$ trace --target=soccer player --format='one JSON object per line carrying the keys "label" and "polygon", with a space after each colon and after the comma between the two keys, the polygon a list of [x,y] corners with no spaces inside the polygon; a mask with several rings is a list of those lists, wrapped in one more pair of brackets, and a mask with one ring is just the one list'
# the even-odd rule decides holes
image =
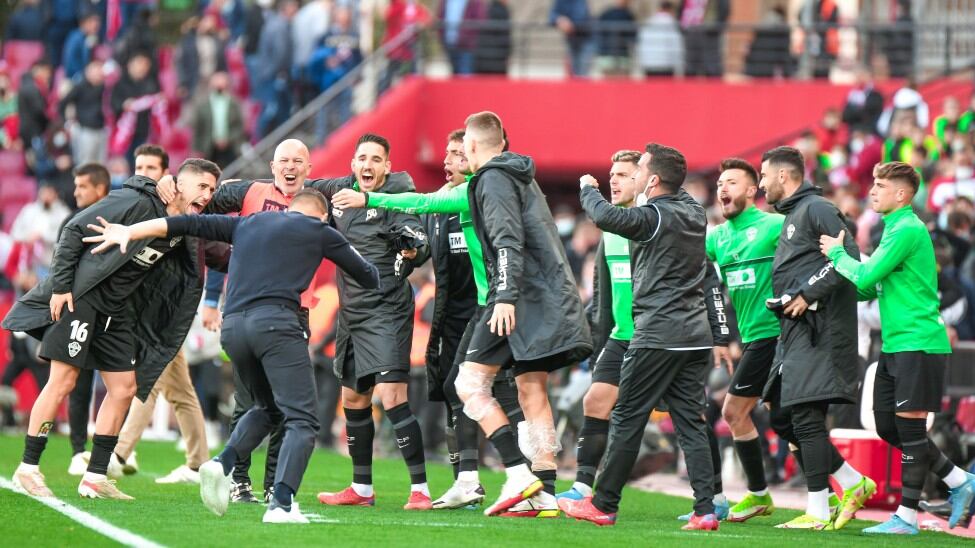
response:
{"label": "soccer player", "polygon": [[870,193],[871,207],[883,216],[884,230],[880,243],[869,259],[862,263],[848,254],[843,247],[845,231],[841,230],[836,237],[825,234],[820,237],[821,251],[834,263],[836,272],[856,285],[861,300],[879,300],[883,344],[874,384],[874,414],[878,434],[891,445],[902,450],[902,496],[900,506],[888,521],[863,530],[864,534],[918,534],[917,511],[926,476],[929,470],[937,474],[950,488],[951,514],[948,527],[954,528],[967,513],[975,493],[975,477],[950,462],[929,437],[926,426],[927,413],[940,411],[948,356],[952,350],[940,312],[935,255],[928,229],[912,210],[911,203],[919,187],[919,174],[910,164],[891,162],[874,167],[875,181]]}
{"label": "soccer player", "polygon": [[[487,271],[483,258],[483,251],[473,227],[468,198],[468,181],[471,175],[468,163],[463,151],[464,130],[458,130],[449,135],[444,167],[450,179],[440,191],[428,194],[404,193],[397,194],[356,192],[349,189],[342,190],[333,197],[333,206],[337,208],[356,208],[373,207],[414,214],[430,214],[430,218],[457,222],[450,234],[451,242],[462,241],[468,256],[475,290],[476,306],[458,341],[451,343],[445,342],[444,347],[452,344],[456,352],[451,356],[439,349],[440,363],[431,364],[428,357],[428,368],[441,367],[436,379],[442,379],[442,393],[449,407],[449,415],[456,444],[451,459],[456,462],[455,482],[447,492],[433,502],[433,509],[450,509],[463,508],[483,501],[485,494],[478,475],[478,425],[463,412],[463,403],[458,396],[454,385],[460,366],[465,360],[466,350],[478,318],[486,305],[489,288]],[[525,418],[518,403],[517,387],[512,386],[511,370],[507,370],[497,376],[492,390],[513,425],[521,423]],[[507,511],[510,515],[520,517],[553,517],[558,513],[552,508],[539,510],[533,506],[519,512]],[[445,236],[429,229],[432,259],[439,270],[436,239]],[[461,267],[453,262],[452,271],[461,271]],[[461,229],[460,235],[455,232],[457,226]],[[435,394],[431,386],[431,398]]]}
{"label": "soccer player", "polygon": [[755,205],[755,197],[758,191],[758,174],[752,165],[742,159],[732,158],[723,161],[717,185],[717,193],[722,212],[727,221],[708,233],[706,240],[706,255],[719,268],[735,311],[743,345],[743,354],[734,372],[722,412],[732,432],[735,449],[746,475],[748,494],[731,509],[727,519],[734,522],[742,522],[756,516],[770,515],[775,507],[767,489],[761,441],[750,414],[761,396],[772,365],[780,329],[777,317],[765,307],[765,302],[772,297],[772,264],[784,216],[762,212]]}
{"label": "soccer player", "polygon": [[[454,386],[464,405],[464,412],[479,424],[501,456],[507,477],[498,500],[484,511],[487,516],[502,514],[542,490],[546,494],[518,509],[530,506],[554,515],[558,511],[554,495],[556,467],[555,456],[559,447],[547,394],[548,374],[592,353],[591,338],[576,285],[547,203],[534,177],[534,163],[528,157],[504,151],[505,141],[500,117],[490,112],[480,112],[467,117],[464,140],[465,153],[474,174],[467,189],[474,229],[481,246],[490,277],[487,305],[475,324]],[[491,391],[499,369],[513,367],[525,420],[517,437],[508,419]]]}
{"label": "soccer player", "polygon": [[41,340],[39,356],[51,362],[51,376],[38,397],[31,412],[23,459],[13,476],[14,483],[33,496],[53,496],[37,467],[59,406],[72,389],[81,369],[98,369],[109,392],[97,414],[92,456],[77,491],[82,497],[128,499],[106,476],[109,460],[117,442],[119,432],[137,388],[136,367],[141,368],[137,387],[143,398],[181,346],[200,300],[202,267],[198,259],[199,242],[191,238],[153,239],[132,247],[127,253],[104,257],[91,256],[82,240],[84,227],[97,217],[131,223],[168,214],[198,213],[208,204],[220,172],[214,163],[200,159],[189,159],[181,166],[177,178],[177,198],[165,207],[156,195],[154,180],[139,175],[128,180],[124,188],[113,192],[72,219],[62,232],[50,275],[16,303],[2,323],[4,328],[26,332]]}
{"label": "soccer player", "polygon": [[[69,395],[68,411],[72,456],[68,470],[69,475],[82,476],[87,468],[91,453],[85,449],[88,435],[88,428],[94,376],[94,370],[81,369],[75,387]],[[96,163],[85,163],[74,169],[74,195],[79,212],[105,197],[110,191],[111,180],[109,172],[103,165]],[[70,218],[64,221],[66,226]]]}
{"label": "soccer player", "polygon": [[[342,394],[349,452],[353,462],[353,480],[351,486],[337,493],[319,493],[322,504],[372,506],[375,502],[372,479],[372,456],[375,425],[372,416],[372,395],[377,394],[393,426],[397,442],[411,477],[411,494],[404,508],[408,510],[425,510],[433,508],[427,483],[421,430],[407,400],[414,311],[413,290],[406,278],[415,265],[426,259],[428,245],[420,220],[416,216],[371,208],[362,210],[333,208],[332,223],[364,257],[379,268],[382,284],[380,289],[366,287],[340,271],[337,276],[340,304],[336,339],[335,370],[343,385]],[[352,175],[337,179],[307,181],[306,185],[316,188],[329,198],[342,189],[352,188],[369,192],[399,193],[416,190],[408,173],[390,175],[389,142],[381,136],[366,133],[358,141],[351,164]]]}
{"label": "soccer player", "polygon": [[[808,496],[806,513],[776,527],[791,529],[841,529],[876,491],[876,484],[847,464],[830,441],[826,427],[826,414],[830,403],[848,404],[856,402],[858,381],[856,335],[857,331],[856,288],[836,273],[830,263],[819,252],[819,237],[824,234],[837,234],[846,226],[839,210],[821,195],[822,191],[804,180],[805,165],[801,153],[793,147],[779,147],[766,152],[762,159],[760,187],[765,190],[767,199],[785,218],[772,266],[773,301],[768,303],[779,311],[781,332],[777,356],[762,399],[770,404],[772,426],[778,435],[798,448],[797,456],[807,479]],[[844,493],[839,514],[834,518],[830,508],[829,475],[842,486]],[[853,239],[848,234],[843,245],[852,256],[859,257],[859,252]]]}
{"label": "soccer player", "polygon": [[293,197],[288,213],[268,212],[242,217],[215,215],[170,217],[143,222],[132,226],[111,225],[100,219],[102,226],[90,227],[103,235],[86,238],[86,242],[103,242],[93,252],[100,252],[116,244],[123,253],[129,242],[149,238],[169,238],[190,235],[233,244],[225,321],[220,339],[256,402],[242,417],[221,455],[201,466],[201,497],[206,506],[220,516],[226,512],[232,488],[232,468],[239,452],[251,453],[282,420],[285,430],[274,486],[274,494],[262,520],[266,523],[309,523],[293,500],[312,452],[319,425],[315,413],[317,406],[314,373],[307,348],[308,333],[300,317],[300,294],[307,289],[321,261],[327,257],[362,286],[376,288],[380,284],[377,268],[363,259],[342,235],[326,224],[327,208],[324,197],[313,189],[303,189]]}
{"label": "soccer player", "polygon": [[713,501],[714,477],[704,414],[704,377],[709,368],[713,338],[710,330],[703,286],[706,275],[705,248],[706,216],[703,207],[681,188],[686,176],[686,160],[678,150],[653,143],[648,145],[635,173],[637,208],[614,207],[601,196],[592,177],[581,179],[581,205],[599,228],[629,239],[633,294],[634,335],[622,360],[618,402],[612,411],[604,470],[598,479],[594,496],[576,500],[562,498],[558,504],[567,515],[602,525],[614,525],[622,490],[634,464],[650,413],[662,399],[667,405],[686,456],[687,467],[695,497],[694,514],[684,529],[718,530]]}

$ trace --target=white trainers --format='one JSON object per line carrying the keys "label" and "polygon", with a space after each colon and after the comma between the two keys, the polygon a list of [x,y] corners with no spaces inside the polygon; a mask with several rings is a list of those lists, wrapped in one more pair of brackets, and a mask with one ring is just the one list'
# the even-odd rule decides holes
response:
{"label": "white trainers", "polygon": [[433,509],[453,509],[464,508],[468,506],[481,504],[485,497],[485,492],[483,488],[479,483],[471,482],[464,482],[457,480],[441,497],[432,502]]}
{"label": "white trainers", "polygon": [[116,486],[116,482],[102,475],[97,479],[90,478],[86,475],[79,484],[78,488],[78,492],[81,497],[90,498],[99,498],[121,500],[134,500],[134,498],[120,491]]}
{"label": "white trainers", "polygon": [[502,488],[500,496],[494,504],[487,508],[483,513],[487,516],[494,516],[500,514],[522,501],[531,497],[543,489],[543,484],[534,474],[528,473],[522,475],[509,477]]}
{"label": "white trainers", "polygon": [[176,484],[180,483],[195,484],[200,484],[200,476],[198,471],[194,471],[184,464],[163,477],[156,479],[154,483],[161,484]]}
{"label": "white trainers", "polygon": [[122,477],[125,475],[135,475],[138,471],[138,464],[136,458],[136,453],[134,450],[126,460],[124,465],[119,461],[118,457],[114,452],[111,454],[107,474],[109,478],[117,479]]}
{"label": "white trainers", "polygon": [[232,472],[224,476],[222,463],[215,460],[209,460],[199,468],[200,492],[202,501],[206,507],[219,516],[223,516],[226,512],[230,499],[232,487]]}
{"label": "white trainers", "polygon": [[78,453],[72,456],[68,470],[68,474],[74,476],[82,476],[87,470],[91,454],[88,450],[84,452]]}
{"label": "white trainers", "polygon": [[502,517],[550,518],[556,518],[561,514],[555,496],[544,491],[540,491],[533,496],[516,504],[507,510],[499,514]]}
{"label": "white trainers", "polygon": [[272,523],[307,524],[311,522],[300,512],[298,503],[292,501],[291,507],[291,511],[285,511],[273,498],[262,518],[263,523]]}
{"label": "white trainers", "polygon": [[28,467],[28,465],[21,463],[16,470],[12,478],[13,484],[28,495],[38,497],[54,497],[53,493],[46,485],[44,476],[37,467]]}

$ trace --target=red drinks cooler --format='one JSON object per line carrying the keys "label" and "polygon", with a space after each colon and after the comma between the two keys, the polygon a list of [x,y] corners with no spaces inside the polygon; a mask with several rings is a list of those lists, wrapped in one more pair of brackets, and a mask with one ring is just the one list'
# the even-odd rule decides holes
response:
{"label": "red drinks cooler", "polygon": [[[902,486],[901,481],[901,450],[890,446],[873,431],[852,429],[833,429],[830,434],[831,440],[845,460],[856,469],[876,482],[877,486],[877,493],[866,502],[866,507],[892,510],[896,508],[900,499]],[[834,488],[838,488],[834,481]],[[843,493],[840,489],[836,493]]]}

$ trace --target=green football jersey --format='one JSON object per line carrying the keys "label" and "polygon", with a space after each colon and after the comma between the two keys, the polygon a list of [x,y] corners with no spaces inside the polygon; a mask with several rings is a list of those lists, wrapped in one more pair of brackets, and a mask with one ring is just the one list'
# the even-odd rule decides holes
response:
{"label": "green football jersey", "polygon": [[633,335],[634,326],[632,316],[632,286],[629,241],[625,237],[604,231],[603,237],[605,257],[611,282],[612,300],[612,315],[615,325],[609,336],[614,339],[624,341],[629,341]]}

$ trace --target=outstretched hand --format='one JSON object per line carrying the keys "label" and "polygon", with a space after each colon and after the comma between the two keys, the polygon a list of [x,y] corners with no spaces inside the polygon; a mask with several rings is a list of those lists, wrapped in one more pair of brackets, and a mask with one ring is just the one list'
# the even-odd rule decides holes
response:
{"label": "outstretched hand", "polygon": [[366,204],[366,197],[365,193],[360,192],[349,189],[343,189],[332,196],[332,205],[339,209],[353,208],[358,209],[364,208]]}
{"label": "outstretched hand", "polygon": [[83,238],[83,242],[88,243],[97,243],[101,244],[91,250],[91,254],[99,254],[110,249],[113,245],[118,245],[120,252],[124,254],[131,239],[131,231],[129,226],[109,223],[103,218],[99,216],[97,219],[101,225],[90,224],[86,227],[100,235],[94,236],[90,236]]}

